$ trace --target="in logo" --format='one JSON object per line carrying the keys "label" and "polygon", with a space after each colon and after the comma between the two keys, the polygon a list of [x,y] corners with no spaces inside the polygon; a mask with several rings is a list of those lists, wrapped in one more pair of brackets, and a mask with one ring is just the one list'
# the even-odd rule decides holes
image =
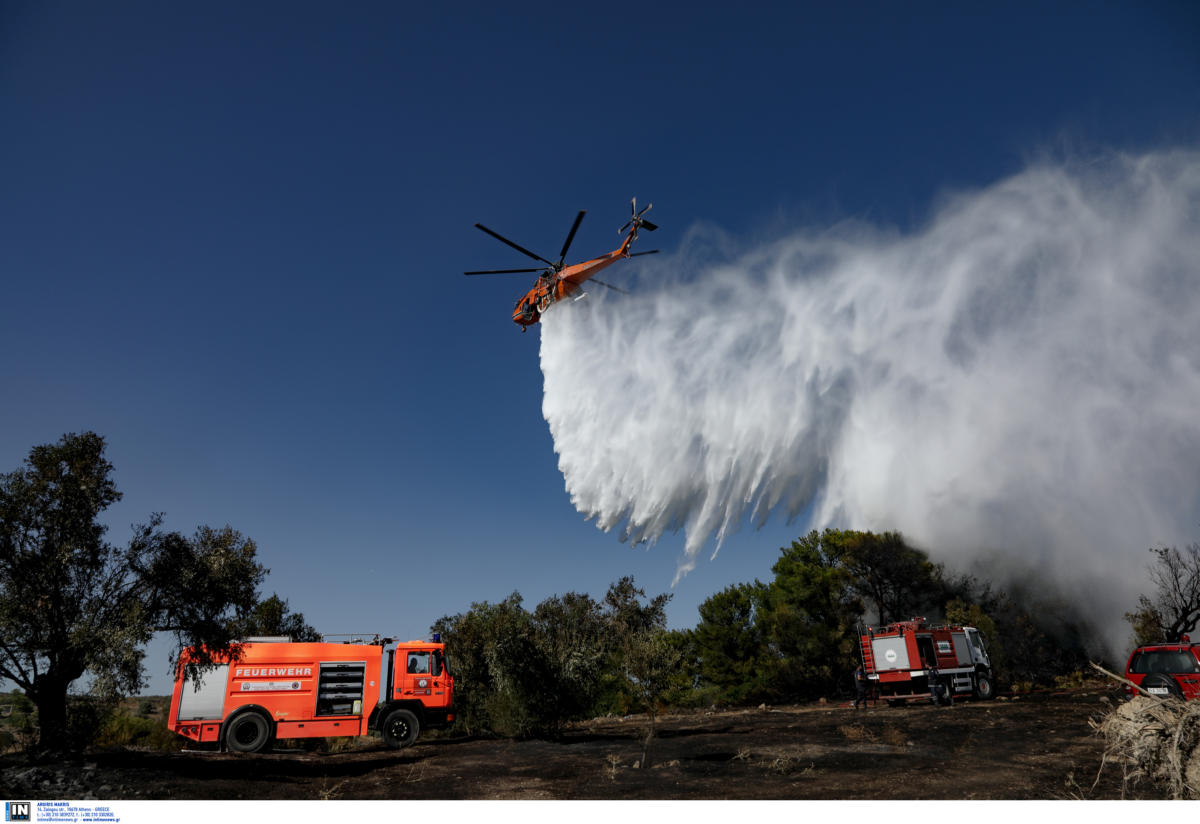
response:
{"label": "in logo", "polygon": [[30,802],[5,802],[5,821],[17,821],[26,822],[31,821],[31,806]]}

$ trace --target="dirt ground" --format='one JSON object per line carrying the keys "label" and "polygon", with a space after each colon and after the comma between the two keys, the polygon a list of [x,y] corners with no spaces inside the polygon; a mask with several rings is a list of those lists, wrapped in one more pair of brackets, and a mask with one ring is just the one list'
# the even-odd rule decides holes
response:
{"label": "dirt ground", "polygon": [[34,766],[14,757],[1,759],[0,796],[42,799],[472,799],[1112,799],[1139,795],[1123,793],[1119,767],[1108,765],[1098,781],[1103,744],[1088,723],[1122,700],[1118,691],[1094,690],[960,702],[949,708],[920,703],[895,708],[882,704],[857,711],[847,705],[817,704],[672,714],[661,718],[650,765],[640,764],[645,717],[599,719],[577,725],[559,742],[425,737],[408,750],[392,751],[372,736],[341,752],[316,753],[288,749],[254,756],[203,751],[164,753],[130,751],[90,753],[77,762]]}

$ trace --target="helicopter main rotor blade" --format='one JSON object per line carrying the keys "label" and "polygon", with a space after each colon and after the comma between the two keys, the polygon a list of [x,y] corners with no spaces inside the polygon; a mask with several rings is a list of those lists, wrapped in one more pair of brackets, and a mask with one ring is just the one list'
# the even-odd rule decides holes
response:
{"label": "helicopter main rotor blade", "polygon": [[595,278],[591,278],[591,282],[601,285],[618,292],[622,294],[629,295],[630,293],[625,290]]}
{"label": "helicopter main rotor blade", "polygon": [[520,268],[516,269],[490,270],[483,270],[467,271],[463,273],[466,275],[479,275],[492,274],[515,273],[531,273],[545,271],[541,268]]}
{"label": "helicopter main rotor blade", "polygon": [[507,239],[501,235],[477,222],[476,227],[500,241],[531,258],[541,261],[553,267],[553,263]]}
{"label": "helicopter main rotor blade", "polygon": [[559,263],[563,262],[570,246],[583,218],[586,214],[586,210],[581,210],[577,216],[563,246],[560,254]]}

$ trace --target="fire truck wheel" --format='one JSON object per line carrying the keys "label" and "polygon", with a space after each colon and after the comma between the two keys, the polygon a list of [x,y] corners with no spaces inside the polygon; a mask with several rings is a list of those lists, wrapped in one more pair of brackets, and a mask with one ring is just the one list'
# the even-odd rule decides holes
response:
{"label": "fire truck wheel", "polygon": [[235,752],[254,753],[259,752],[266,748],[270,740],[270,723],[263,715],[256,711],[247,711],[237,716],[230,722],[226,731],[225,740],[228,749]]}
{"label": "fire truck wheel", "polygon": [[[1171,697],[1182,699],[1183,695],[1181,687],[1175,679],[1169,675],[1162,673],[1153,673],[1144,678],[1141,685],[1144,690],[1151,691],[1151,695],[1158,697],[1166,697],[1161,691],[1164,687]],[[1151,690],[1161,690],[1156,693]]]}
{"label": "fire truck wheel", "polygon": [[384,740],[391,748],[400,749],[415,743],[419,733],[419,722],[417,718],[411,711],[404,709],[396,709],[386,716],[381,729]]}
{"label": "fire truck wheel", "polygon": [[991,677],[983,673],[977,673],[975,681],[975,692],[977,697],[984,700],[995,698],[995,690]]}

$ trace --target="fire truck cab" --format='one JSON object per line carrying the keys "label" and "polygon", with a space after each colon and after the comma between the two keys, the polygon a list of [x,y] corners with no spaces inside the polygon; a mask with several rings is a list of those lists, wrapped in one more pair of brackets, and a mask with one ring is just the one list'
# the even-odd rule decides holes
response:
{"label": "fire truck cab", "polygon": [[878,629],[870,627],[861,637],[861,652],[868,679],[875,683],[879,696],[892,703],[934,697],[937,685],[943,687],[945,696],[972,695],[985,700],[995,697],[991,665],[982,633],[974,627],[929,624],[924,618],[915,618]]}
{"label": "fire truck cab", "polygon": [[256,638],[239,644],[240,655],[206,671],[198,683],[186,676],[186,667],[194,651],[185,648],[180,657],[168,719],[168,728],[197,742],[216,742],[223,748],[238,752],[260,752],[277,739],[366,735],[378,731],[388,745],[398,749],[415,743],[421,729],[448,726],[453,720],[453,683],[443,645],[439,640],[398,643],[389,638],[366,643],[295,643],[286,638]]}

